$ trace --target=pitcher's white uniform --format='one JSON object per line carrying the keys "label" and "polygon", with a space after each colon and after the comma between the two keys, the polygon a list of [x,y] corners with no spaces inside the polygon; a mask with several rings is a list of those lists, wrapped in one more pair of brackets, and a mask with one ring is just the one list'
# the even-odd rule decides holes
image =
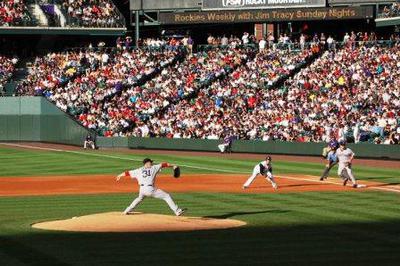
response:
{"label": "pitcher's white uniform", "polygon": [[[269,161],[265,160],[261,162],[254,167],[252,175],[250,176],[243,186],[244,189],[249,187],[251,184],[259,174],[264,175],[265,175],[267,180],[270,182],[271,182],[273,188],[276,189],[277,189],[277,185],[274,180],[274,177],[272,173],[272,166],[271,161]],[[261,169],[262,167],[259,165],[262,165],[265,170],[264,174],[263,172],[262,174]]]}
{"label": "pitcher's white uniform", "polygon": [[349,179],[350,179],[353,184],[353,185],[357,185],[356,180],[352,172],[351,165],[351,161],[354,156],[354,152],[351,149],[347,148],[343,149],[339,148],[338,150],[337,148],[336,154],[338,161],[338,175],[344,179],[344,180]]}
{"label": "pitcher's white uniform", "polygon": [[146,197],[151,197],[164,200],[168,205],[173,212],[178,216],[182,210],[177,206],[170,195],[162,190],[155,187],[155,179],[157,175],[163,167],[167,167],[168,164],[164,163],[162,164],[153,165],[149,168],[143,167],[133,170],[125,172],[125,176],[129,176],[132,178],[136,178],[140,187],[139,196],[125,209],[124,213],[127,214],[133,211],[134,208]]}

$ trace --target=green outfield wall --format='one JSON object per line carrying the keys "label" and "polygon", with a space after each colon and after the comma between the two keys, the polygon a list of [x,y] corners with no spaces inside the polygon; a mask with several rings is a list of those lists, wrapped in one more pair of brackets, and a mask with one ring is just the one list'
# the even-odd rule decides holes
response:
{"label": "green outfield wall", "polygon": [[[90,132],[79,124],[73,119],[44,98],[38,97],[0,97],[0,141],[27,141],[48,142],[81,146],[86,136]],[[218,152],[217,145],[222,143],[218,140],[185,139],[119,137],[105,138],[107,137],[97,137],[96,142],[97,146],[104,148],[158,149],[163,150],[205,151]],[[324,144],[320,143],[300,143],[273,141],[251,141],[240,140],[233,142],[232,151],[239,153],[281,154],[302,155],[317,156],[321,155]],[[400,159],[400,145],[379,145],[364,143],[360,144],[348,144],[354,150],[358,157],[375,158]]]}
{"label": "green outfield wall", "polygon": [[80,125],[74,120],[51,103],[41,97],[0,97],[0,141],[33,141],[50,142],[74,145],[81,145],[89,131]]}
{"label": "green outfield wall", "polygon": [[[319,156],[322,154],[322,150],[325,144],[321,143],[300,143],[292,142],[270,141],[254,141],[238,140],[233,143],[232,148],[232,152],[245,153],[276,154],[299,155]],[[131,137],[129,140],[129,148],[134,149],[150,149],[173,150],[200,151],[209,151],[214,152],[219,151],[217,147],[221,142],[217,140],[180,139],[152,138],[137,138]],[[400,159],[400,145],[379,145],[364,143],[360,144],[349,144],[349,147],[356,153],[357,157],[370,158]]]}

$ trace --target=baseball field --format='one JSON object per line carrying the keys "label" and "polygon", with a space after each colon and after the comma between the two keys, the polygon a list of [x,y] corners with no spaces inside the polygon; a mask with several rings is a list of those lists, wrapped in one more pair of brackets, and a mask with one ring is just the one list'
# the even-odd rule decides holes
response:
{"label": "baseball field", "polygon": [[[157,151],[109,150],[86,151],[79,148],[57,145],[23,143],[19,144],[0,144],[0,265],[108,265],[112,264],[133,265],[317,265],[397,265],[400,258],[400,161],[355,160],[353,169],[356,176],[366,188],[354,189],[350,186],[344,187],[336,175],[336,166],[331,172],[331,178],[321,183],[318,178],[323,169],[323,161],[319,158],[284,156],[272,156],[274,171],[279,188],[275,190],[260,176],[249,189],[243,190],[242,185],[251,173],[253,166],[263,159],[263,155],[202,153]],[[124,216],[117,214],[124,210],[136,196],[138,189],[136,182],[127,178],[120,182],[115,182],[115,176],[127,169],[139,168],[144,157],[149,157],[158,162],[166,161],[181,166],[182,176],[177,179],[173,179],[171,170],[163,171],[157,180],[157,186],[170,193],[179,206],[189,208],[181,223],[191,223],[190,219],[203,221],[230,220],[243,222],[241,226],[228,229],[197,230],[110,232],[85,232],[35,229],[32,225],[42,222],[69,219],[82,216],[113,213],[104,225],[117,225]],[[157,218],[158,225],[167,225],[172,214],[165,202],[157,199],[145,199],[136,211],[141,213],[162,215]],[[141,218],[144,214],[133,214],[129,219]]]}

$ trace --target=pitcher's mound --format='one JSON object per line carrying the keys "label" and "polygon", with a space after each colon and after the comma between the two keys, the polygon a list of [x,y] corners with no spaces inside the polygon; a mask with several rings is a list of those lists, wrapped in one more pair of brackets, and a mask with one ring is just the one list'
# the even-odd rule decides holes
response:
{"label": "pitcher's mound", "polygon": [[119,212],[108,212],[71,218],[71,219],[43,222],[31,225],[33,228],[49,230],[85,232],[154,232],[177,231],[190,231],[201,230],[224,229],[239,227],[245,225],[246,223],[242,221],[229,219],[217,219],[193,217],[180,217],[165,215],[136,213],[132,215],[124,215]]}

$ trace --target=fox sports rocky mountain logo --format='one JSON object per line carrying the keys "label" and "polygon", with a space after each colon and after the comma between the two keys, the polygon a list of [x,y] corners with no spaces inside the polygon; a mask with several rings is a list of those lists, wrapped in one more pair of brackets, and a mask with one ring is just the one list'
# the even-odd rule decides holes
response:
{"label": "fox sports rocky mountain logo", "polygon": [[225,7],[240,7],[244,6],[246,1],[244,0],[222,0],[222,5]]}

